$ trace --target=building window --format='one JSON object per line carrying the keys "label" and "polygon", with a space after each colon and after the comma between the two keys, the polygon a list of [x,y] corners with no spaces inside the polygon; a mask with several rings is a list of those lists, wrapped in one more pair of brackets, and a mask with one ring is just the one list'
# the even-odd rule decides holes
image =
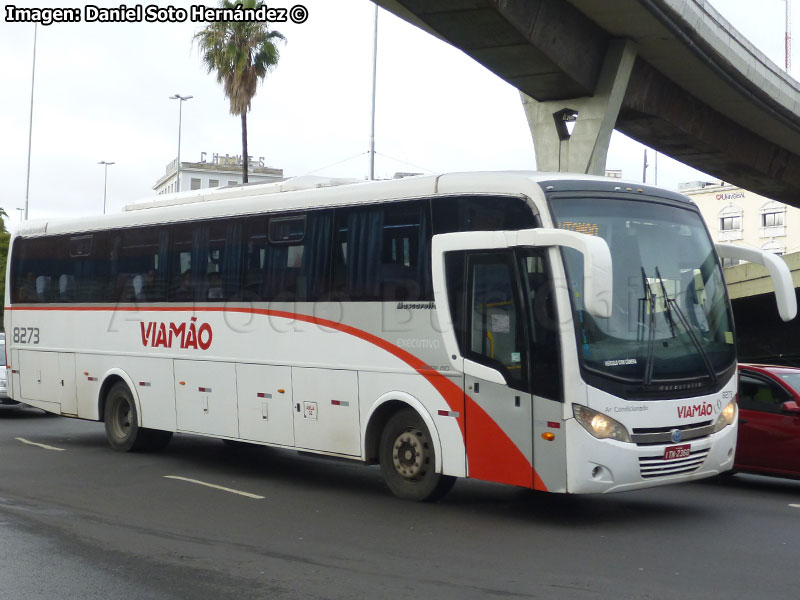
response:
{"label": "building window", "polygon": [[722,260],[722,264],[723,268],[725,268],[735,266],[741,264],[741,261],[737,259],[727,258],[723,258]]}
{"label": "building window", "polygon": [[784,217],[785,213],[783,210],[779,212],[767,212],[762,214],[762,227],[778,227],[784,225]]}
{"label": "building window", "polygon": [[219,180],[214,179],[210,179],[209,182],[209,188],[214,188],[219,187]]}
{"label": "building window", "polygon": [[721,231],[736,231],[742,229],[741,216],[724,216],[720,218],[720,227]]}
{"label": "building window", "polygon": [[191,178],[190,185],[190,189],[193,190],[197,190],[201,188],[201,179],[199,178]]}
{"label": "building window", "polygon": [[239,182],[235,180],[228,180],[227,184],[228,186],[232,186],[239,185]]}
{"label": "building window", "polygon": [[725,242],[743,239],[743,210],[732,203],[730,203],[718,212],[719,226],[718,240]]}

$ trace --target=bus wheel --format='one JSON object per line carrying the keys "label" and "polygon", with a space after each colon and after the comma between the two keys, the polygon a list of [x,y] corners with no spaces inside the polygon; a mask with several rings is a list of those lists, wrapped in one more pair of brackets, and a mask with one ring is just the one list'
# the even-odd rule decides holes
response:
{"label": "bus wheel", "polygon": [[382,474],[392,493],[399,498],[421,501],[435,501],[444,496],[452,487],[455,481],[455,477],[443,475],[435,472],[435,452],[431,437],[424,423],[417,413],[411,409],[403,409],[392,416],[387,423],[381,435],[379,456]]}
{"label": "bus wheel", "polygon": [[115,450],[126,452],[134,450],[139,436],[138,418],[134,401],[126,383],[118,382],[111,387],[106,400],[105,415],[105,427],[107,439],[111,447]]}

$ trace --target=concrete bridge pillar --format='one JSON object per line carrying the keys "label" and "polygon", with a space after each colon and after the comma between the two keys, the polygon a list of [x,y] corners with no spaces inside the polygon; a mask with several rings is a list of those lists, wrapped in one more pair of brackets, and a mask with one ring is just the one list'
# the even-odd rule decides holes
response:
{"label": "concrete bridge pillar", "polygon": [[[522,101],[533,139],[538,171],[571,172],[604,176],[609,143],[626,90],[637,53],[635,44],[629,40],[618,39],[610,41],[593,97],[578,98],[539,102],[521,92]],[[570,136],[566,125],[574,121],[574,129]]]}

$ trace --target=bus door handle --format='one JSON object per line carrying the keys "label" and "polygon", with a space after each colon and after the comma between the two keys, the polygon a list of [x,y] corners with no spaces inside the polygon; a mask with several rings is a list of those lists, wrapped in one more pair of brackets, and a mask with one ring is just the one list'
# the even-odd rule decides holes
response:
{"label": "bus door handle", "polygon": [[479,382],[475,381],[477,382],[474,382],[473,389],[476,394],[480,392]]}
{"label": "bus door handle", "polygon": [[299,413],[301,410],[300,403],[296,403],[296,411]]}

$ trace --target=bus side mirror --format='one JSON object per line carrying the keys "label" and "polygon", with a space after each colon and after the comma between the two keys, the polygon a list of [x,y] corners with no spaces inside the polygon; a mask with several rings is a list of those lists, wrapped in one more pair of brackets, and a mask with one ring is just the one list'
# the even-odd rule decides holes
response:
{"label": "bus side mirror", "polygon": [[610,250],[606,241],[599,237],[562,229],[541,228],[524,230],[519,231],[517,245],[524,246],[553,247],[569,247],[581,253],[584,259],[584,268],[583,272],[584,284],[584,304],[587,311],[594,316],[600,318],[610,318],[612,310],[612,263]]}
{"label": "bus side mirror", "polygon": [[716,243],[715,248],[720,257],[747,261],[762,265],[766,267],[773,283],[779,315],[783,321],[790,321],[797,315],[797,302],[791,273],[785,262],[777,255],[757,249],[730,244]]}

